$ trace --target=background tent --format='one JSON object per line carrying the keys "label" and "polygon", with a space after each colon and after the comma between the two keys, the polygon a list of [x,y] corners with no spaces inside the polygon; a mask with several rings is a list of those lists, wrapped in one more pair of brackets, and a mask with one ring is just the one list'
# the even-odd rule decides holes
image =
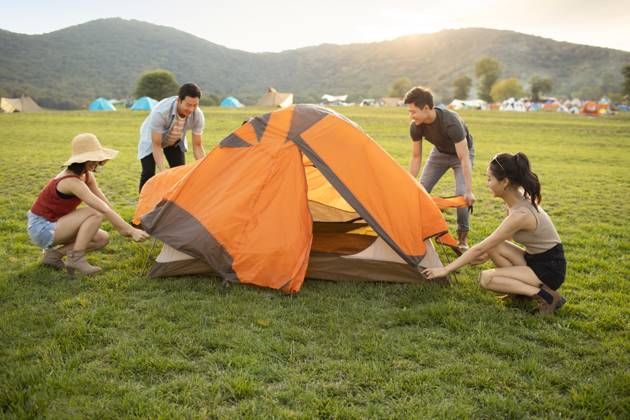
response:
{"label": "background tent", "polygon": [[116,108],[106,99],[102,97],[100,97],[95,100],[88,106],[88,110],[91,111],[116,111]]}
{"label": "background tent", "polygon": [[118,109],[119,108],[123,109],[128,107],[129,100],[127,99],[109,99],[108,102],[113,106]]}
{"label": "background tent", "polygon": [[306,277],[339,280],[375,280],[409,282],[422,281],[421,268],[442,265],[429,238],[438,237],[452,246],[457,244],[447,231],[447,225],[438,207],[422,187],[390,156],[354,123],[333,111],[313,105],[297,105],[251,119],[223,140],[203,159],[188,165],[161,172],[146,183],[142,190],[134,218],[145,230],[165,244],[151,275],[216,274],[228,282],[253,284],[297,293]]}
{"label": "background tent", "polygon": [[293,93],[281,93],[277,92],[274,88],[270,87],[265,94],[260,98],[256,104],[256,106],[273,106],[283,108],[293,105]]}
{"label": "background tent", "polygon": [[240,108],[244,106],[234,97],[230,96],[223,99],[220,104],[220,107],[236,108]]}
{"label": "background tent", "polygon": [[338,102],[345,102],[348,97],[347,93],[346,95],[339,95],[335,96],[333,95],[325,94],[320,98],[324,101],[329,103]]}
{"label": "background tent", "polygon": [[4,113],[12,113],[16,111],[15,105],[16,105],[12,99],[8,98],[0,98],[0,111]]}
{"label": "background tent", "polygon": [[487,109],[488,105],[486,101],[480,99],[464,100],[454,99],[447,107],[452,110],[471,109]]}
{"label": "background tent", "polygon": [[526,112],[527,108],[525,104],[522,100],[517,100],[514,98],[508,98],[502,102],[499,108],[500,111],[521,112]]}
{"label": "background tent", "polygon": [[149,97],[145,96],[144,97],[138,98],[134,103],[130,109],[133,110],[150,110],[159,102]]}
{"label": "background tent", "polygon": [[339,95],[335,96],[333,95],[325,94],[321,97],[322,101],[322,105],[331,106],[346,106],[351,105],[346,102],[348,95]]}
{"label": "background tent", "polygon": [[581,112],[586,115],[595,116],[600,115],[598,114],[599,108],[598,103],[593,101],[587,101],[583,103],[583,104]]}
{"label": "background tent", "polygon": [[403,99],[395,97],[383,97],[377,102],[381,105],[379,106],[392,107],[398,107],[403,106]]}
{"label": "background tent", "polygon": [[0,108],[3,112],[7,113],[16,112],[39,112],[44,111],[30,96],[23,96],[19,98],[0,98]]}

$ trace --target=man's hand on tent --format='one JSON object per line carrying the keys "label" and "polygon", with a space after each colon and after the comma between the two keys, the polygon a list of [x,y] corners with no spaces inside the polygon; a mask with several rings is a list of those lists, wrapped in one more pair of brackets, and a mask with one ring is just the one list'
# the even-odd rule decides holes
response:
{"label": "man's hand on tent", "polygon": [[444,277],[448,274],[448,271],[443,267],[438,267],[434,268],[430,268],[426,269],[421,273],[428,279],[432,279]]}
{"label": "man's hand on tent", "polygon": [[466,202],[467,207],[472,207],[472,206],[475,201],[475,197],[473,193],[471,191],[470,193],[466,193],[464,194],[464,198]]}

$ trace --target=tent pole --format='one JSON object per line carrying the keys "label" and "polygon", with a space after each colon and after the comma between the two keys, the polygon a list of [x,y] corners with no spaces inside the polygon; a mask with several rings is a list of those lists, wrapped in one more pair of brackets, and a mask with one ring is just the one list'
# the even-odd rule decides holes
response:
{"label": "tent pole", "polygon": [[[444,245],[438,241],[434,241],[439,244],[447,261],[447,265],[451,263],[451,261]],[[455,283],[459,283],[457,276],[454,271],[452,274]],[[450,277],[447,276],[448,283],[452,286],[454,282],[451,282]]]}
{"label": "tent pole", "polygon": [[148,266],[153,250],[154,249],[157,242],[157,238],[154,238],[150,249],[147,254],[147,256],[141,272],[141,276],[145,276],[148,270]]}

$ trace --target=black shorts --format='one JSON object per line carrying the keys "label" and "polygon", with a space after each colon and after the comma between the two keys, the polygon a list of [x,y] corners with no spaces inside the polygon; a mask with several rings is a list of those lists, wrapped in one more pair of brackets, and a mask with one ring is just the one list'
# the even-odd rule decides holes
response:
{"label": "black shorts", "polygon": [[556,290],[561,286],[564,281],[566,274],[566,261],[562,244],[560,243],[548,250],[538,254],[532,254],[526,253],[524,255],[527,266],[531,268],[540,280],[551,289]]}

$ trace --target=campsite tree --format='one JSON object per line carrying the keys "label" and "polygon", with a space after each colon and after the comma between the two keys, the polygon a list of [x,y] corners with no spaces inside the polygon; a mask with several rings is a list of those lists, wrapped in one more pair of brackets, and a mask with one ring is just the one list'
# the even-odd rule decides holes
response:
{"label": "campsite tree", "polygon": [[135,93],[136,97],[148,96],[157,100],[160,100],[166,97],[173,96],[177,94],[179,86],[173,74],[166,70],[152,70],[154,71],[145,72],[140,78],[137,85]]}
{"label": "campsite tree", "polygon": [[596,100],[600,98],[605,94],[600,86],[591,85],[582,86],[575,94],[571,95],[585,100],[591,99],[589,100]]}
{"label": "campsite tree", "polygon": [[630,64],[626,64],[622,69],[622,73],[624,77],[623,91],[624,95],[626,95],[630,96]]}
{"label": "campsite tree", "polygon": [[395,81],[391,87],[389,92],[389,96],[393,97],[402,98],[412,87],[412,83],[410,79],[406,77],[401,77]]}
{"label": "campsite tree", "polygon": [[530,87],[531,97],[532,101],[536,102],[540,102],[540,96],[550,92],[552,89],[552,83],[551,79],[543,78],[535,74],[530,81]]}
{"label": "campsite tree", "polygon": [[202,97],[200,100],[200,105],[203,106],[217,106],[220,104],[221,100],[220,96],[214,93],[206,93],[204,92]]}
{"label": "campsite tree", "polygon": [[504,79],[499,81],[494,84],[489,95],[497,101],[502,101],[509,98],[518,98],[524,96],[525,92],[523,88],[516,78],[512,77],[513,78]]}
{"label": "campsite tree", "polygon": [[492,87],[499,78],[501,71],[501,64],[496,60],[490,57],[486,57],[477,62],[475,66],[475,74],[479,82],[478,90],[479,98],[489,102],[493,101],[491,94]]}
{"label": "campsite tree", "polygon": [[454,93],[453,95],[455,99],[465,100],[468,99],[470,90],[472,85],[472,80],[469,76],[462,75],[455,80],[453,84],[454,86]]}
{"label": "campsite tree", "polygon": [[617,91],[620,87],[618,82],[613,74],[609,72],[603,74],[601,81],[601,86],[605,96],[609,96]]}

